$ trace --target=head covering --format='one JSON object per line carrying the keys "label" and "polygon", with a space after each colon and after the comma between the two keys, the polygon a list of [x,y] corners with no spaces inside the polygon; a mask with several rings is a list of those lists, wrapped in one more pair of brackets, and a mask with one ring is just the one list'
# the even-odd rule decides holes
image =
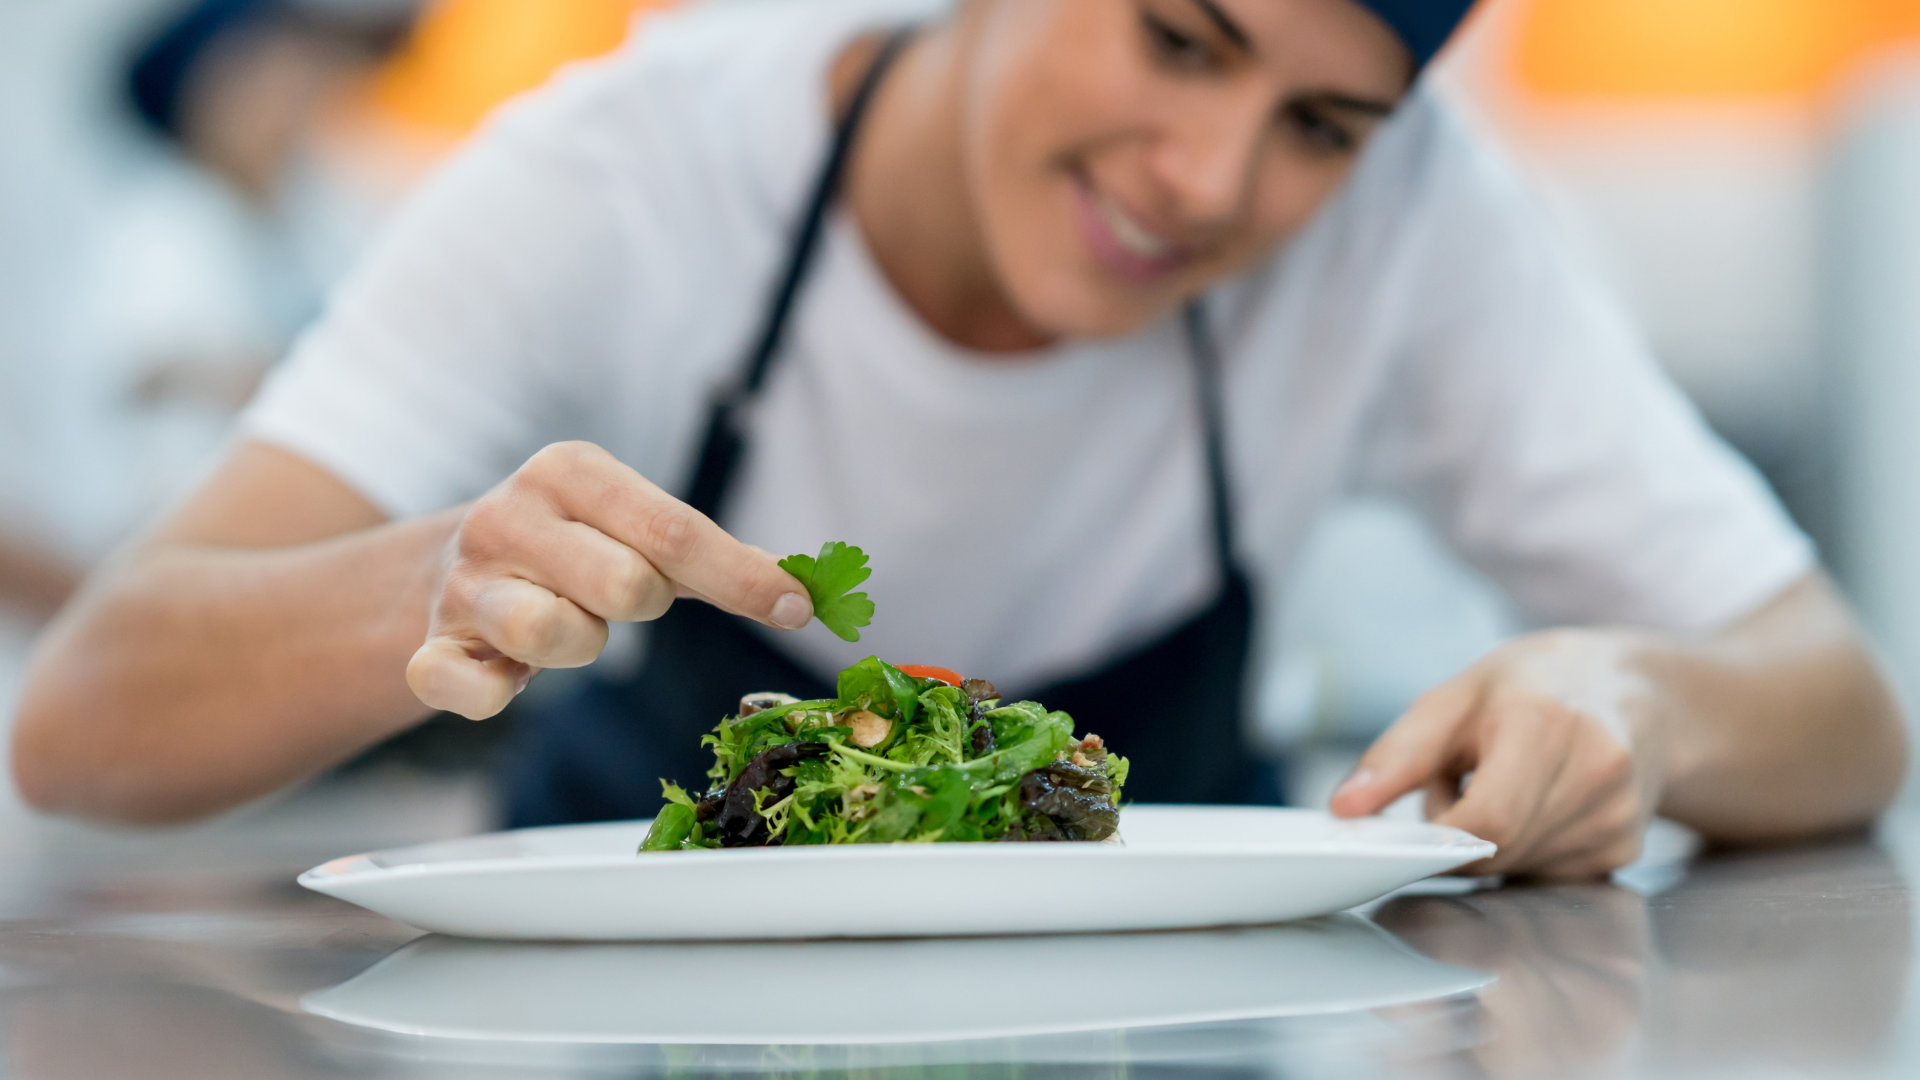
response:
{"label": "head covering", "polygon": [[1471,9],[1475,0],[1359,0],[1392,28],[1411,52],[1418,67],[1424,67],[1443,46]]}
{"label": "head covering", "polygon": [[416,16],[421,0],[184,0],[141,47],[128,74],[127,87],[137,114],[149,127],[162,134],[178,138],[182,92],[191,74],[214,45],[236,32],[278,22],[297,24],[341,35],[379,55],[397,46]]}
{"label": "head covering", "polygon": [[180,94],[188,76],[210,44],[235,30],[257,23],[271,14],[272,0],[205,0],[182,11],[143,47],[129,74],[129,88],[137,113],[151,128],[166,135],[178,136]]}

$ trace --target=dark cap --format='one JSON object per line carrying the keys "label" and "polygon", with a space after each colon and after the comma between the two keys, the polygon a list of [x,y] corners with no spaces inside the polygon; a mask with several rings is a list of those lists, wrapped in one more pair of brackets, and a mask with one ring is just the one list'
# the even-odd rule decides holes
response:
{"label": "dark cap", "polygon": [[1359,0],[1382,18],[1396,33],[1411,52],[1418,67],[1424,67],[1444,45],[1466,16],[1473,5],[1474,0]]}
{"label": "dark cap", "polygon": [[378,57],[398,48],[417,16],[421,0],[177,0],[176,5],[140,48],[127,75],[127,88],[138,115],[155,131],[178,138],[182,93],[195,69],[215,45],[239,32],[267,25],[290,26],[331,35]]}

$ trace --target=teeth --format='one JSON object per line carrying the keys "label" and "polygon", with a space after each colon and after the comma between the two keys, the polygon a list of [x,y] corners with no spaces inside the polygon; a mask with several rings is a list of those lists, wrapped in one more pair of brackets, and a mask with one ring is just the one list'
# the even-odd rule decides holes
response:
{"label": "teeth", "polygon": [[1119,243],[1130,253],[1143,259],[1158,260],[1169,257],[1173,252],[1173,245],[1144,228],[1115,203],[1103,197],[1097,197],[1095,201],[1102,217]]}

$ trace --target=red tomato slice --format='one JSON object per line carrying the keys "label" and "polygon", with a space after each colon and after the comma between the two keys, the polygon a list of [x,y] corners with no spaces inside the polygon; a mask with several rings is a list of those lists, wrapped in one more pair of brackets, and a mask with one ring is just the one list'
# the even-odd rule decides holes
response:
{"label": "red tomato slice", "polygon": [[905,664],[897,666],[899,670],[912,677],[937,680],[956,687],[960,686],[962,682],[961,676],[952,670],[935,666]]}

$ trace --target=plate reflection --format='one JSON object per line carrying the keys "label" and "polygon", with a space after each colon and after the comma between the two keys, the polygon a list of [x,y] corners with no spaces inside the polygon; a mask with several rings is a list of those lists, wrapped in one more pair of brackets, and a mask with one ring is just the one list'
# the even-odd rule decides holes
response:
{"label": "plate reflection", "polygon": [[1282,926],[1199,932],[930,940],[617,944],[539,944],[477,941],[431,936],[412,943],[346,983],[304,997],[302,1007],[314,1014],[384,1032],[468,1040],[593,1044],[734,1045],[854,1045],[976,1040],[1347,1012],[1428,1001],[1479,989],[1493,977],[1418,955],[1363,918],[1345,915]]}

